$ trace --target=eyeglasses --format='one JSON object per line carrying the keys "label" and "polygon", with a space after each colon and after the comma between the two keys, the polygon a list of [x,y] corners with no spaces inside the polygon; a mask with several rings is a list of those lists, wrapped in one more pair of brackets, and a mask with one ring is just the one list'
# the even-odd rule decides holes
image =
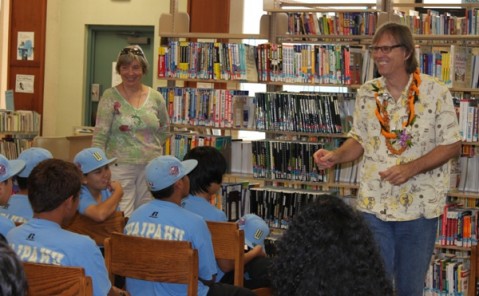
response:
{"label": "eyeglasses", "polygon": [[404,45],[398,44],[397,45],[389,46],[369,46],[369,48],[368,48],[370,52],[375,54],[380,52],[378,51],[380,51],[385,54],[387,54],[391,52],[394,48],[402,47]]}
{"label": "eyeglasses", "polygon": [[138,56],[144,57],[144,54],[142,50],[136,47],[125,47],[127,48],[123,48],[120,52],[120,55],[127,55],[131,53],[132,54]]}

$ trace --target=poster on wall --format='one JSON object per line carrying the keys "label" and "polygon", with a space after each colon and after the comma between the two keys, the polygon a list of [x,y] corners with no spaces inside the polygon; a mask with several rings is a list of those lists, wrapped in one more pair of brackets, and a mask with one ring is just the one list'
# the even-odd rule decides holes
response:
{"label": "poster on wall", "polygon": [[15,86],[15,92],[22,93],[34,93],[34,75],[26,75],[18,74],[16,75]]}
{"label": "poster on wall", "polygon": [[34,32],[18,32],[17,45],[17,60],[28,60],[33,61],[34,59]]}

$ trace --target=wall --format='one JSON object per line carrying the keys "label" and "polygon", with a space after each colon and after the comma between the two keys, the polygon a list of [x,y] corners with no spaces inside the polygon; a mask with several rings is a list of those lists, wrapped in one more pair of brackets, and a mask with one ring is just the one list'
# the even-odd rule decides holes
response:
{"label": "wall", "polygon": [[0,104],[0,109],[5,107],[4,94],[7,87],[7,78],[6,80],[7,75],[8,55],[7,49],[8,47],[8,31],[9,27],[8,23],[9,5],[9,0],[0,0],[0,99],[1,97]]}

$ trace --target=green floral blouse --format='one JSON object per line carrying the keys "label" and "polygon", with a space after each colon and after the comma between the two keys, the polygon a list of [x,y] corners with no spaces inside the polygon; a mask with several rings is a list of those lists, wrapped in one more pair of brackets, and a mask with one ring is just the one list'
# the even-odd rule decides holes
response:
{"label": "green floral blouse", "polygon": [[102,148],[109,158],[117,157],[117,163],[130,164],[145,164],[152,159],[163,154],[162,146],[167,138],[169,131],[169,118],[167,112],[165,100],[161,94],[153,89],[149,88],[148,96],[142,106],[137,109],[130,105],[121,95],[117,89],[114,87],[105,90],[99,104],[97,114],[92,146]]}

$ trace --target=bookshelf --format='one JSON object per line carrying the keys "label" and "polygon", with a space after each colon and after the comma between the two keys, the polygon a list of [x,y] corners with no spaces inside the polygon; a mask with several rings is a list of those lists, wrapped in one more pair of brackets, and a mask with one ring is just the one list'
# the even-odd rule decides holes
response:
{"label": "bookshelf", "polygon": [[32,146],[33,138],[40,134],[41,115],[34,111],[28,111],[24,110],[12,111],[0,110],[0,135],[2,136],[0,142],[0,153],[4,155],[9,159],[16,159],[22,151]]}
{"label": "bookshelf", "polygon": [[[312,14],[334,15],[343,18],[358,12],[357,4],[318,3],[302,3],[268,0],[264,0],[263,5],[266,12],[260,23],[261,34],[189,33],[180,29],[189,27],[177,21],[188,19],[183,15],[172,15],[160,20],[160,37],[179,39],[204,38],[219,40],[244,39],[268,39],[271,44],[294,44],[300,46],[333,44],[342,45],[363,49],[371,43],[374,27],[364,31],[332,31],[325,33],[310,32],[303,29],[293,33],[288,31],[291,21],[291,15],[297,16],[299,20],[305,20]],[[259,183],[263,186],[285,187],[300,190],[306,188],[313,188],[317,190],[335,191],[342,195],[354,195],[358,187],[357,183],[342,182],[337,169],[327,171],[326,176],[321,182],[300,180],[285,179],[268,176],[258,178],[251,175],[239,174],[231,174],[226,177],[227,181],[241,181],[246,180]],[[361,5],[366,6],[361,12],[370,17],[375,25],[388,20],[403,21],[404,16],[397,11],[405,9],[429,8],[423,4],[409,3],[397,3],[393,1],[377,1],[373,3]],[[265,142],[298,142],[305,138],[306,142],[310,142],[311,138],[322,139],[331,145],[337,145],[345,137],[345,133],[330,133],[278,130],[274,128],[258,128],[267,134]],[[474,34],[426,34],[414,31],[414,36],[420,47],[427,46],[445,46],[458,45],[470,47],[478,47],[478,35]],[[259,72],[260,82],[266,84],[269,92],[280,91],[284,85],[297,85],[336,86],[352,90],[358,88],[361,82],[348,84],[341,81],[334,83],[305,79],[304,81],[264,79]],[[441,250],[446,249],[470,252],[471,267],[469,291],[469,295],[473,295],[476,289],[477,252],[476,247],[455,247],[438,245],[437,249]],[[214,83],[231,83],[230,80],[218,79],[178,78],[166,77],[170,85],[174,85],[178,81],[188,81]],[[467,201],[479,199],[477,192],[463,192],[456,190],[451,190],[449,197]],[[452,86],[450,91],[454,92],[475,93],[478,88],[463,86]],[[240,129],[233,127],[218,127],[224,133],[233,133]],[[461,8],[472,9],[479,8],[478,4],[458,4]],[[197,129],[194,125],[182,124],[182,128]],[[451,5],[435,4],[430,7],[447,7]],[[466,145],[477,146],[475,141]],[[257,126],[251,130],[258,130]],[[243,82],[239,79],[236,83]]]}

